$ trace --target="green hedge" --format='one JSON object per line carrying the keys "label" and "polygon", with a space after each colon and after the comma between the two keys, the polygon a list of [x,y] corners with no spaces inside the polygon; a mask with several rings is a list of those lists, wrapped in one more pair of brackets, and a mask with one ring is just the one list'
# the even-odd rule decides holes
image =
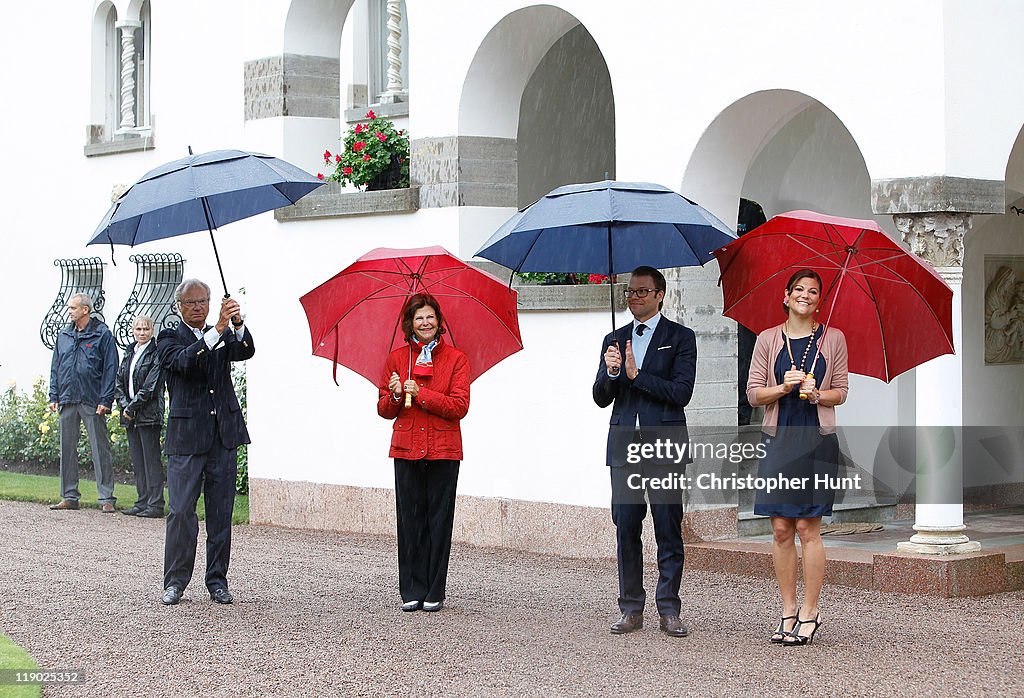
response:
{"label": "green hedge", "polygon": [[[34,382],[30,392],[19,391],[15,384],[10,384],[0,397],[0,460],[10,463],[29,463],[55,474],[59,472],[60,447],[58,414],[49,410],[47,382],[40,376]],[[120,424],[117,408],[105,418],[110,437],[112,458],[115,472],[132,473],[125,428]],[[243,446],[238,449],[238,473],[236,488],[240,494],[248,494],[247,448]],[[247,407],[245,371],[233,368],[233,378],[244,415]],[[78,462],[91,465],[92,457],[87,435],[83,427],[78,446]]]}

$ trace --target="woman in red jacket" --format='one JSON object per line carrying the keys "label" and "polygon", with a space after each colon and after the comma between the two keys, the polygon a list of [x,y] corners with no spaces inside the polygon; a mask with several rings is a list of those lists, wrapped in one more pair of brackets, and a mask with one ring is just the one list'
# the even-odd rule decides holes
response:
{"label": "woman in red jacket", "polygon": [[459,421],[467,414],[469,403],[469,366],[466,354],[444,341],[444,317],[438,301],[428,294],[421,293],[408,298],[401,316],[401,325],[408,344],[393,351],[388,357],[379,390],[378,412],[381,417],[394,420],[390,457],[394,458],[400,595],[403,611],[439,611],[443,605],[451,543],[459,466],[463,455]]}

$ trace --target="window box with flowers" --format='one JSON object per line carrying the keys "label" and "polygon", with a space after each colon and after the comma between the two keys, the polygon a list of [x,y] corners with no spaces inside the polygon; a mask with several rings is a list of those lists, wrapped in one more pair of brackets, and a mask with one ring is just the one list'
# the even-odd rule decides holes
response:
{"label": "window box with flowers", "polygon": [[[323,154],[324,164],[332,167],[333,171],[318,173],[318,177],[329,184],[299,200],[295,205],[275,210],[275,219],[285,221],[352,215],[413,212],[419,209],[419,187],[409,187],[409,138],[406,132],[396,129],[393,123],[370,110],[365,116],[368,121],[354,124],[342,139],[341,150],[335,154],[328,147]],[[358,190],[353,193],[343,193],[342,189],[351,184]]]}
{"label": "window box with flowers", "polygon": [[358,187],[365,187],[365,191],[376,191],[409,187],[409,156],[410,144],[408,135],[401,130],[397,130],[391,121],[378,116],[371,110],[366,113],[367,122],[353,125],[344,138],[342,151],[333,155],[329,149],[323,153],[325,165],[334,166],[334,171],[328,175],[318,173],[319,179],[340,183],[344,188],[348,183]]}

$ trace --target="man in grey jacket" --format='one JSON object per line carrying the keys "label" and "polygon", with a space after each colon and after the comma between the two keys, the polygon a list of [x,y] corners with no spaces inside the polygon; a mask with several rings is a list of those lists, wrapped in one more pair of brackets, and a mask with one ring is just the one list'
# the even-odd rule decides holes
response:
{"label": "man in grey jacket", "polygon": [[75,294],[68,301],[69,324],[58,334],[52,356],[49,389],[50,410],[59,411],[61,455],[60,468],[62,501],[50,507],[54,510],[78,510],[80,497],[77,448],[84,421],[91,446],[99,500],[103,513],[113,513],[115,509],[114,482],[109,437],[104,417],[110,413],[114,395],[118,356],[111,332],[103,322],[91,316],[94,301],[86,294]]}

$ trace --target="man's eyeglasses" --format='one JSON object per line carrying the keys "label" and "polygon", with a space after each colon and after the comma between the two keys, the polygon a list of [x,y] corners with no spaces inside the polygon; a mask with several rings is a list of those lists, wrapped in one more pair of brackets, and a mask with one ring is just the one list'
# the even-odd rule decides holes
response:
{"label": "man's eyeglasses", "polygon": [[659,289],[651,288],[627,288],[622,292],[627,299],[633,296],[640,298],[646,298],[650,292],[657,292]]}
{"label": "man's eyeglasses", "polygon": [[201,306],[208,305],[210,298],[203,298],[205,299],[183,300],[179,300],[179,304],[186,307],[197,307]]}

